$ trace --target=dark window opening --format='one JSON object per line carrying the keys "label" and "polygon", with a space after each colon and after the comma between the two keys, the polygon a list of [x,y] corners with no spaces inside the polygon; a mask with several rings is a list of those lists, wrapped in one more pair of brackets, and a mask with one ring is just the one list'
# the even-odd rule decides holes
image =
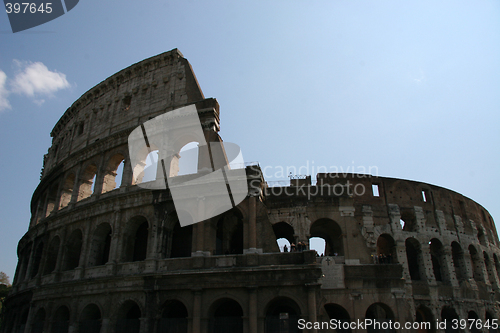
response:
{"label": "dark window opening", "polygon": [[223,303],[218,306],[214,312],[213,316],[210,321],[210,333],[243,333],[243,311],[240,305],[234,300],[226,299]]}
{"label": "dark window opening", "polygon": [[234,210],[231,210],[220,217],[217,223],[216,238],[216,255],[239,254],[243,254],[243,222],[240,214]]}
{"label": "dark window opening", "polygon": [[180,226],[179,222],[176,222],[174,229],[172,233],[172,238],[171,245],[172,243],[170,258],[191,257],[192,247],[192,238],[193,230],[192,225],[190,225],[183,227]]}
{"label": "dark window opening", "polygon": [[[394,322],[394,316],[392,311],[388,305],[381,303],[374,303],[367,309],[365,317],[368,319],[376,320],[382,323],[388,322],[392,320]],[[380,329],[377,327],[371,326],[367,327],[367,332],[370,333],[374,332],[391,333],[397,332],[393,329],[383,329],[384,325],[380,325]]]}
{"label": "dark window opening", "polygon": [[82,242],[82,234],[80,230],[75,230],[68,239],[66,246],[66,255],[65,262],[63,266],[63,271],[72,270],[79,266],[81,252]]}
{"label": "dark window opening", "polygon": [[333,304],[329,303],[331,304],[325,304],[324,308],[327,313],[330,320],[334,319],[337,320],[338,326],[341,327],[341,328],[336,329],[336,333],[349,333],[353,331],[349,328],[342,328],[342,327],[342,323],[350,323],[350,317],[346,309],[345,309],[341,306],[337,304]]}
{"label": "dark window opening", "polygon": [[459,282],[464,281],[465,281],[467,277],[463,250],[457,242],[453,242],[452,245],[452,256],[455,273],[456,277]]}
{"label": "dark window opening", "polygon": [[416,239],[412,238],[408,238],[405,243],[406,243],[406,252],[409,272],[410,274],[411,280],[421,280],[422,278],[421,274],[422,268],[421,270],[422,262],[422,256],[421,252],[420,245]]}

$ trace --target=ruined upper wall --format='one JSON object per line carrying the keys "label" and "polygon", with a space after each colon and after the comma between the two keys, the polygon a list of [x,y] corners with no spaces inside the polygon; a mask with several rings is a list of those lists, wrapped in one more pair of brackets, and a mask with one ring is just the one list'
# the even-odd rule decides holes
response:
{"label": "ruined upper wall", "polygon": [[52,145],[44,159],[44,168],[42,172],[42,178],[49,174],[50,170],[71,155],[98,141],[128,129],[133,128],[155,116],[180,106],[201,101],[204,97],[190,64],[176,48],[172,50],[139,62],[113,75],[89,90],[84,94],[64,113],[51,132],[53,138]]}
{"label": "ruined upper wall", "polygon": [[[266,192],[267,202],[270,207],[277,208],[289,205],[308,205],[312,202],[326,202],[330,205],[345,206],[352,206],[358,219],[363,219],[363,210],[367,205],[373,213],[373,222],[375,226],[382,226],[391,223],[394,218],[405,220],[408,224],[404,231],[418,232],[426,228],[451,231],[457,234],[471,235],[494,244],[498,242],[497,231],[492,217],[485,208],[473,200],[457,192],[438,186],[421,182],[402,179],[374,176],[367,174],[318,173],[317,178],[317,185],[311,185],[311,178],[301,179],[293,179],[288,190],[268,188]],[[419,218],[424,222],[420,223]]]}

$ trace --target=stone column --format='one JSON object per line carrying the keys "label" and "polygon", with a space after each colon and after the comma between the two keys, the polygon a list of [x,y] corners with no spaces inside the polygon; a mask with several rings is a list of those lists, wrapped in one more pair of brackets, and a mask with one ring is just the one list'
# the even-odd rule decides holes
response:
{"label": "stone column", "polygon": [[249,333],[257,333],[258,328],[257,327],[258,323],[257,304],[257,287],[255,286],[248,286],[249,298]]}
{"label": "stone column", "polygon": [[193,297],[194,295],[193,304],[193,312],[192,323],[193,333],[197,333],[201,332],[201,301],[202,291],[203,290],[199,289],[197,290],[193,290]]}
{"label": "stone column", "polygon": [[[309,321],[313,323],[318,321],[317,320],[316,297],[316,290],[317,284],[305,284],[308,288],[308,303]],[[314,328],[308,331],[312,333],[317,333],[317,330]]]}

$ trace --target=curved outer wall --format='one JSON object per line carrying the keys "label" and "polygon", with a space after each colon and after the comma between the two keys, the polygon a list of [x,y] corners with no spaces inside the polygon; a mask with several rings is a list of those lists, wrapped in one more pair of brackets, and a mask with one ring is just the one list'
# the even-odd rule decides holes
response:
{"label": "curved outer wall", "polygon": [[[3,332],[122,332],[125,326],[131,332],[168,332],[167,327],[176,327],[178,332],[276,332],[287,322],[292,328],[300,318],[308,321],[349,320],[372,318],[402,322],[458,318],[498,319],[500,253],[498,237],[492,217],[481,205],[453,191],[420,182],[355,174],[317,174],[317,184],[311,184],[311,178],[292,179],[289,186],[269,187],[257,165],[246,167],[250,195],[231,211],[188,227],[180,228],[169,191],[155,191],[139,188],[132,176],[132,167],[128,155],[127,138],[131,131],[153,117],[184,105],[196,104],[207,141],[219,141],[219,107],[215,99],[205,99],[188,61],[175,49],[133,65],[108,78],[86,93],[67,110],[52,131],[53,143],[44,159],[41,181],[32,197],[30,228],[18,244],[19,261],[11,295],[6,299]],[[326,243],[325,256],[317,258],[314,251],[280,252],[276,239],[285,238],[291,243],[308,242],[311,237],[322,237]]]}

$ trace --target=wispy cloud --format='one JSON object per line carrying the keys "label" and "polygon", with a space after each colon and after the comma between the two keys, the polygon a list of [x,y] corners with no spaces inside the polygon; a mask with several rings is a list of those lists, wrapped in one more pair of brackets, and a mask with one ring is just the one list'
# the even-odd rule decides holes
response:
{"label": "wispy cloud", "polygon": [[66,75],[56,71],[50,71],[42,62],[23,62],[18,60],[14,60],[15,65],[18,67],[18,72],[15,76],[12,83],[12,91],[16,93],[23,94],[30,97],[34,97],[36,95],[48,95],[50,96],[57,91],[61,89],[65,89],[70,87],[70,85],[66,79]]}
{"label": "wispy cloud", "polygon": [[7,76],[1,69],[0,72],[0,112],[6,109],[10,109],[12,107],[11,106],[8,99],[7,98],[9,94],[9,93],[6,87]]}

